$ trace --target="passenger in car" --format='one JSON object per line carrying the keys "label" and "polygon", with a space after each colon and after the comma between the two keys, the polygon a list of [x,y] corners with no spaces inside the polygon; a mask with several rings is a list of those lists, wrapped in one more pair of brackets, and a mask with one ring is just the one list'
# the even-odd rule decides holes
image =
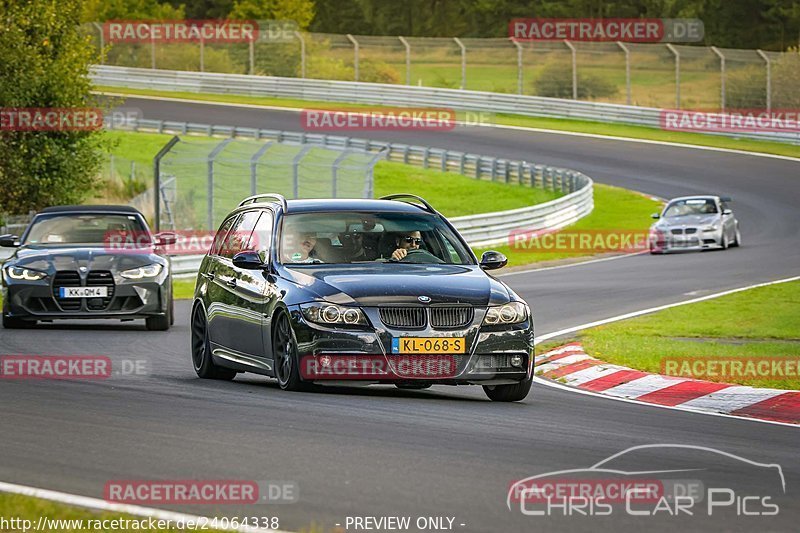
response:
{"label": "passenger in car", "polygon": [[282,250],[283,262],[290,263],[314,263],[323,262],[319,257],[315,249],[317,242],[317,237],[315,232],[298,231],[295,229],[290,229],[285,232]]}

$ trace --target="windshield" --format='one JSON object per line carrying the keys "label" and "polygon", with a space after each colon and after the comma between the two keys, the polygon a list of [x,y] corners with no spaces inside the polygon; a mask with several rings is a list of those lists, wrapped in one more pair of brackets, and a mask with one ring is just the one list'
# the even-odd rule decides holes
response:
{"label": "windshield", "polygon": [[22,244],[40,244],[51,245],[74,244],[102,244],[107,243],[110,235],[122,235],[126,234],[139,236],[144,235],[146,231],[140,218],[135,215],[111,214],[81,214],[71,213],[65,214],[41,215],[35,218]]}
{"label": "windshield", "polygon": [[447,225],[437,215],[393,213],[328,212],[323,213],[289,214],[284,219],[280,250],[280,261],[287,264],[301,264],[324,263],[346,264],[365,262],[388,262],[454,264],[475,264],[470,253]]}
{"label": "windshield", "polygon": [[663,217],[673,217],[691,215],[695,215],[714,214],[718,212],[714,199],[687,199],[672,202],[667,208],[664,213]]}

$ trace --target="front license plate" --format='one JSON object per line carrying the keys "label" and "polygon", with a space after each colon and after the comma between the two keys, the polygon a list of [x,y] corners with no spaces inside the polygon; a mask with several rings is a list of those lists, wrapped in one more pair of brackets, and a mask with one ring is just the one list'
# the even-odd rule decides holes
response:
{"label": "front license plate", "polygon": [[107,297],[108,291],[108,287],[62,287],[59,289],[61,298],[102,298]]}
{"label": "front license plate", "polygon": [[392,339],[392,353],[397,354],[461,354],[465,353],[465,339],[461,337],[435,338],[411,337],[396,337]]}

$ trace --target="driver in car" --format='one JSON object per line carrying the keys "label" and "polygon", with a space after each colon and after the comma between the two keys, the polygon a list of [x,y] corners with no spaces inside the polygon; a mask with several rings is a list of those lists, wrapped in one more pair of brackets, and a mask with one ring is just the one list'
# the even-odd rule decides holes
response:
{"label": "driver in car", "polygon": [[412,231],[410,232],[404,232],[397,235],[395,242],[396,249],[394,251],[391,255],[391,259],[398,261],[406,257],[409,251],[419,250],[422,243],[423,242],[419,231]]}

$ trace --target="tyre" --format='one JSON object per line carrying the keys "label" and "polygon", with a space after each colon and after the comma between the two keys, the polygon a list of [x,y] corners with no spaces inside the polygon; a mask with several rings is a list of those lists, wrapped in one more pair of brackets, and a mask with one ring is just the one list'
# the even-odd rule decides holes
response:
{"label": "tyre", "polygon": [[729,247],[729,243],[727,235],[723,231],[721,243],[721,246],[723,250],[727,250]]}
{"label": "tyre", "polygon": [[516,384],[491,386],[483,386],[484,391],[490,400],[497,402],[511,402],[520,401],[526,398],[532,386],[532,378],[528,378]]}
{"label": "tyre", "polygon": [[730,246],[733,247],[740,247],[741,245],[741,235],[739,229],[737,225],[735,232],[735,235],[734,240],[731,244]]}
{"label": "tyre", "polygon": [[232,380],[235,376],[237,372],[233,370],[221,367],[214,363],[211,356],[210,341],[205,313],[201,305],[196,305],[192,313],[191,330],[191,349],[193,366],[196,373],[199,377],[205,379]]}
{"label": "tyre", "polygon": [[2,324],[5,329],[26,329],[31,328],[36,325],[36,320],[25,320],[18,318],[8,316],[3,312],[2,319]]}
{"label": "tyre", "polygon": [[169,303],[170,323],[169,321],[170,326],[174,325],[175,318],[174,303],[174,299],[173,294],[171,289],[170,292]]}
{"label": "tyre", "polygon": [[288,317],[285,313],[280,312],[273,323],[272,346],[273,359],[275,368],[275,375],[281,389],[289,391],[307,391],[312,389],[312,384],[304,381],[300,377],[296,343]]}

